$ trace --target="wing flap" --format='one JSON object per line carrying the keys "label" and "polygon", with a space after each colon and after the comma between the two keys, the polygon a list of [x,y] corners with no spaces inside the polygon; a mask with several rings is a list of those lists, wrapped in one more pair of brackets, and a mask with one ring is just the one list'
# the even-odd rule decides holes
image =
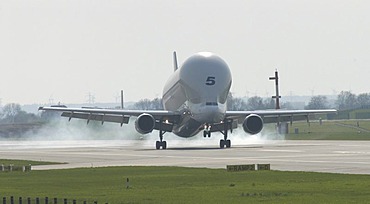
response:
{"label": "wing flap", "polygon": [[312,115],[327,114],[335,114],[337,111],[333,109],[326,109],[324,110],[271,110],[249,111],[227,111],[226,114],[226,118],[235,119],[233,120],[237,119],[241,124],[244,121],[245,117],[251,114],[255,114],[261,116],[263,119],[264,123],[286,122],[291,121],[305,120]]}
{"label": "wing flap", "polygon": [[[87,120],[87,124],[92,120],[97,121],[101,121],[102,123],[107,122],[120,123],[121,125],[128,124],[130,116],[136,117],[144,113],[150,114],[158,121],[162,121],[162,130],[170,132],[172,131],[173,125],[178,123],[180,119],[181,115],[180,113],[172,111],[160,110],[119,110],[111,109],[89,108],[78,108],[56,107],[39,107],[39,110],[48,111],[53,111],[62,112],[62,117],[67,117],[70,119],[75,118]],[[159,122],[156,122],[155,130],[160,127]]]}
{"label": "wing flap", "polygon": [[264,123],[272,123],[283,122],[287,122],[298,121],[307,120],[307,117],[313,116],[311,115],[284,115],[282,116],[266,116],[262,117]]}
{"label": "wing flap", "polygon": [[95,121],[101,121],[102,123],[106,122],[110,122],[124,124],[128,124],[129,120],[129,116],[121,115],[122,116],[116,115],[101,114],[89,113],[81,113],[67,112],[63,112],[61,116],[64,117],[73,118],[84,119],[88,122],[92,120]]}

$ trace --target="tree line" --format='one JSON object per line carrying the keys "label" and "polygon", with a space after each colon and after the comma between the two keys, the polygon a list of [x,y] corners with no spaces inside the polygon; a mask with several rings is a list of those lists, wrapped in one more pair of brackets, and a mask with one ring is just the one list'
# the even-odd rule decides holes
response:
{"label": "tree line", "polygon": [[[271,109],[275,108],[275,101],[272,99],[264,99],[261,97],[257,96],[249,98],[246,100],[240,97],[235,97],[231,92],[228,96],[227,101],[227,109],[230,110],[240,111],[245,110],[256,110]],[[130,107],[131,109],[140,110],[163,110],[162,98],[156,98],[152,100],[147,99],[143,99],[135,103]],[[289,109],[290,107],[289,103],[283,103],[281,107]]]}
{"label": "tree line", "polygon": [[334,108],[338,110],[346,110],[363,108],[365,109],[370,108],[370,93],[364,93],[357,95],[349,91],[341,91],[338,95],[334,105],[330,105],[326,96],[313,96],[308,104],[305,108],[308,109],[321,109]]}
{"label": "tree line", "polygon": [[[329,102],[326,96],[318,95],[320,96],[312,96],[305,109],[324,109],[333,108],[339,110],[345,110],[361,108],[370,108],[370,93],[364,93],[357,95],[349,91],[342,91],[337,97],[334,104]],[[55,114],[43,112],[39,114],[28,113],[22,110],[20,105],[15,103],[9,103],[2,107],[0,114],[0,124],[26,123],[48,121],[50,118],[55,117]],[[236,97],[231,93],[229,93],[227,101],[227,110],[241,111],[244,110],[256,110],[275,109],[275,100],[271,98],[264,98],[257,96],[251,97],[245,100],[244,98]],[[133,104],[129,109],[144,110],[163,110],[162,99],[160,98],[156,98],[152,100],[148,99],[143,99]],[[292,109],[292,108],[289,102],[281,103],[280,105],[282,109]]]}
{"label": "tree line", "polygon": [[[349,91],[343,91],[338,94],[334,104],[329,103],[328,98],[325,96],[320,95],[316,96],[312,96],[305,109],[327,109],[331,108],[339,110],[344,110],[360,108],[370,108],[370,93],[364,93],[357,95]],[[227,110],[237,111],[248,110],[258,110],[275,109],[275,100],[271,98],[264,98],[257,96],[251,97],[245,100],[245,99],[240,97],[236,97],[231,93],[229,93],[227,101]],[[132,109],[143,110],[163,110],[162,99],[156,98],[152,100],[148,99],[143,99],[137,102],[131,106]],[[279,106],[283,109],[292,109],[291,102],[282,102]]]}
{"label": "tree line", "polygon": [[14,103],[8,103],[10,104],[6,104],[2,109],[0,113],[0,124],[11,124],[18,123],[16,124],[23,123],[40,122],[41,118],[37,115],[32,113],[27,113],[26,111],[22,110],[20,104]]}

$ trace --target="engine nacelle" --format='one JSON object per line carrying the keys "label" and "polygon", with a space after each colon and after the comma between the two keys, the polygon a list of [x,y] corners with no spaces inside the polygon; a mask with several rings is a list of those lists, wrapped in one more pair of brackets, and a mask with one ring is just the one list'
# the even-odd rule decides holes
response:
{"label": "engine nacelle", "polygon": [[258,115],[254,114],[251,114],[246,117],[243,123],[243,127],[244,131],[250,134],[256,134],[260,132],[262,130],[263,126],[263,122],[262,118]]}
{"label": "engine nacelle", "polygon": [[138,117],[135,122],[135,127],[136,131],[140,133],[141,134],[146,134],[152,132],[155,126],[156,120],[155,122],[155,118],[152,115],[144,113],[139,116]]}

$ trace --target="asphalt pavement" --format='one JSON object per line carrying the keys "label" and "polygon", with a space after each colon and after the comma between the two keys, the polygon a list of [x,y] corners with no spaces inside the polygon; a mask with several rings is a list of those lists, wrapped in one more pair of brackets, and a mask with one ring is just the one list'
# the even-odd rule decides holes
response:
{"label": "asphalt pavement", "polygon": [[70,141],[0,141],[0,158],[7,159],[15,159],[45,161],[62,162],[67,164],[36,166],[33,167],[34,170],[40,170],[70,168],[87,167],[120,166],[171,166],[217,168],[226,168],[226,165],[251,164],[270,164],[272,170],[321,172],[359,174],[370,174],[370,141],[295,141],[275,140],[259,142],[255,144],[234,144],[230,149],[219,149],[217,144],[198,143],[193,141],[189,143],[182,141],[168,141],[168,149],[164,150],[156,150],[154,146],[154,141],[136,140],[72,140]]}

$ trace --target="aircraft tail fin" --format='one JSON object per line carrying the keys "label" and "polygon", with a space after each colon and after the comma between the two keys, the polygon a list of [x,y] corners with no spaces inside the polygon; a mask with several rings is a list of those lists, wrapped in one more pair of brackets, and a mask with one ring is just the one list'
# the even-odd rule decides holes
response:
{"label": "aircraft tail fin", "polygon": [[178,68],[177,58],[176,51],[174,51],[173,54],[173,60],[174,66],[174,70],[175,72]]}

